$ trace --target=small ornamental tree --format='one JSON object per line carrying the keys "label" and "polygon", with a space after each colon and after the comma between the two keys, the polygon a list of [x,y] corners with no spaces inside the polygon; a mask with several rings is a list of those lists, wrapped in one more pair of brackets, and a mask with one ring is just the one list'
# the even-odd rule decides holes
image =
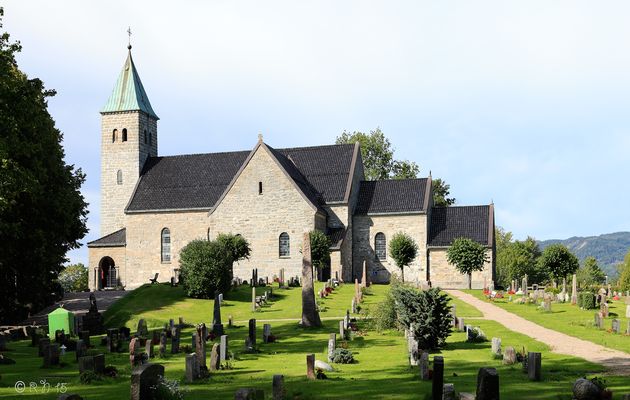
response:
{"label": "small ornamental tree", "polygon": [[251,253],[251,249],[249,244],[247,240],[242,236],[238,234],[235,235],[230,233],[231,234],[220,233],[215,240],[218,243],[223,246],[230,256],[234,262],[236,262],[244,259],[248,259]]}
{"label": "small ornamental tree", "polygon": [[330,264],[330,249],[331,243],[330,238],[321,231],[317,230],[312,230],[310,234],[311,253],[312,263],[314,267],[319,269],[324,267]]}
{"label": "small ornamental tree", "polygon": [[401,270],[401,278],[404,283],[404,267],[407,266],[413,262],[417,255],[418,250],[418,246],[415,242],[412,237],[402,232],[398,232],[393,237],[389,245],[389,252],[395,263]]}
{"label": "small ornamental tree", "polygon": [[575,255],[565,246],[561,244],[553,244],[543,250],[542,254],[538,261],[540,269],[556,282],[565,277],[576,272],[579,268],[579,261]]}
{"label": "small ornamental tree", "polygon": [[468,284],[470,290],[472,287],[472,273],[475,271],[479,271],[483,270],[484,265],[489,259],[486,248],[482,245],[468,238],[462,237],[455,239],[447,251],[447,260],[450,264],[454,265],[459,272],[468,275]]}
{"label": "small ornamental tree", "polygon": [[592,256],[588,256],[584,261],[583,267],[582,265],[577,272],[577,281],[585,285],[596,285],[603,284],[606,279],[605,273],[601,269],[598,264],[596,259]]}
{"label": "small ornamental tree", "polygon": [[88,290],[88,271],[82,263],[67,265],[60,274],[58,279],[65,292],[79,292]]}
{"label": "small ornamental tree", "polygon": [[189,297],[198,298],[213,298],[216,292],[226,293],[230,288],[232,276],[233,255],[226,248],[224,244],[217,241],[209,241],[199,239],[189,243],[180,251],[180,273],[183,280],[183,288]]}

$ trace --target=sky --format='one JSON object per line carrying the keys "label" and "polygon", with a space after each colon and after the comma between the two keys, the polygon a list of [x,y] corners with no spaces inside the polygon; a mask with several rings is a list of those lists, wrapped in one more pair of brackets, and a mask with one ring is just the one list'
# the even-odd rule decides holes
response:
{"label": "sky", "polygon": [[[49,110],[63,136],[67,162],[81,168],[88,176],[81,191],[89,203],[88,233],[82,244],[99,237],[100,110],[108,99],[126,57],[129,26],[134,60],[152,105],[158,116],[159,155],[169,155],[252,149],[259,133],[274,148],[330,144],[345,130],[367,132],[379,127],[392,142],[396,158],[416,161],[422,174],[445,179],[459,205],[495,204],[496,222],[522,240],[529,235],[539,239],[564,238],[630,230],[630,162],[630,115],[628,111],[630,88],[630,3],[625,1],[389,1],[118,1],[96,2],[81,1],[5,0],[4,29],[24,46],[17,63],[31,77],[37,77],[59,93],[49,101]],[[86,246],[69,253],[70,261],[88,263]]]}

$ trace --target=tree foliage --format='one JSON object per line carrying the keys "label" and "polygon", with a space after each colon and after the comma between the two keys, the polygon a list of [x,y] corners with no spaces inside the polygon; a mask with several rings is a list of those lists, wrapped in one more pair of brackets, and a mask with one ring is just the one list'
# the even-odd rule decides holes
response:
{"label": "tree foliage", "polygon": [[[389,140],[379,128],[368,133],[356,131],[352,133],[345,131],[336,139],[336,144],[348,144],[358,142],[360,145],[366,180],[397,179],[408,179],[417,178],[420,172],[420,168],[415,162],[406,160],[396,160],[394,157],[394,149]],[[441,179],[437,178],[432,181],[434,204],[437,206],[449,206],[455,203],[455,198],[448,197],[450,193],[450,185]]]}
{"label": "tree foliage", "polygon": [[604,273],[599,266],[596,259],[593,257],[587,257],[584,261],[583,265],[578,269],[577,274],[577,281],[586,286],[603,284],[606,278]]}
{"label": "tree foliage", "polygon": [[630,252],[629,250],[624,259],[624,261],[618,267],[619,274],[618,285],[622,290],[630,290]]}
{"label": "tree foliage", "polygon": [[60,274],[58,280],[65,292],[80,292],[88,290],[88,269],[81,263],[67,265]]}
{"label": "tree foliage", "polygon": [[540,270],[545,272],[549,278],[553,279],[556,282],[567,276],[576,272],[579,267],[579,262],[576,256],[568,250],[566,246],[559,244],[555,244],[549,246],[543,250],[542,254],[538,260],[538,263]]}
{"label": "tree foliage", "polygon": [[461,237],[456,239],[455,239],[447,251],[447,260],[450,264],[454,265],[459,272],[463,274],[467,274],[469,278],[469,289],[472,287],[472,273],[475,271],[479,271],[483,270],[484,264],[489,261],[486,248],[482,245],[468,238]]}
{"label": "tree foliage", "polygon": [[407,266],[413,262],[417,255],[418,250],[418,246],[411,236],[402,232],[397,232],[392,238],[389,244],[389,253],[392,258],[401,271],[402,280],[404,283],[404,267]]}
{"label": "tree foliage", "polygon": [[390,288],[393,297],[399,324],[404,328],[413,327],[414,336],[418,340],[419,348],[426,350],[431,350],[440,348],[445,344],[446,340],[452,331],[452,324],[451,307],[448,305],[449,299],[447,295],[441,292],[439,288],[433,288],[425,291],[421,291],[404,285],[395,285]]}
{"label": "tree foliage", "polygon": [[330,238],[321,231],[317,230],[310,231],[311,258],[313,266],[317,268],[322,268],[326,266],[330,265],[330,249],[331,243]]}
{"label": "tree foliage", "polygon": [[509,286],[512,280],[519,281],[526,273],[530,282],[541,282],[545,276],[538,268],[537,260],[541,253],[536,240],[530,237],[523,241],[512,241],[512,233],[504,231],[500,226],[496,231],[496,250],[497,254],[496,258],[497,280],[500,285],[505,287]]}
{"label": "tree foliage", "polygon": [[200,240],[194,240],[187,244],[180,252],[180,272],[183,282],[183,288],[189,297],[200,298],[214,298],[216,292],[225,293],[230,290],[233,273],[233,262],[248,258],[251,250],[248,241],[240,235],[224,234],[219,234],[214,241]]}
{"label": "tree foliage", "polygon": [[[79,247],[79,241],[87,232],[86,225],[87,205],[79,190],[85,178],[83,172],[64,162],[64,151],[61,145],[62,137],[47,109],[47,99],[56,93],[52,90],[46,90],[41,80],[28,78],[18,67],[15,56],[21,49],[19,42],[11,42],[8,32],[0,35],[0,241],[2,248],[0,255],[0,298],[0,316],[5,323],[18,321],[26,316],[29,311],[39,310],[57,298],[62,291],[57,279],[66,261],[66,251]],[[0,7],[0,29],[3,12]]]}

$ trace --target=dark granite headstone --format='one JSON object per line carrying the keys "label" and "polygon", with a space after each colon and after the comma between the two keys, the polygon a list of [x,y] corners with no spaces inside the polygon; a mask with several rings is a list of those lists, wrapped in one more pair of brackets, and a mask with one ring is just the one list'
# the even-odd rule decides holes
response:
{"label": "dark granite headstone", "polygon": [[477,379],[477,383],[476,400],[499,400],[499,376],[495,368],[480,368],[478,374]]}
{"label": "dark granite headstone", "polygon": [[134,369],[131,374],[131,400],[149,400],[153,399],[151,387],[156,385],[159,381],[160,377],[164,377],[164,365],[148,363],[147,364],[143,364]]}
{"label": "dark granite headstone", "polygon": [[443,393],[444,367],[444,361],[443,357],[439,356],[434,356],[433,361],[433,369],[432,392],[432,400],[442,400]]}
{"label": "dark granite headstone", "polygon": [[541,353],[537,352],[529,352],[527,356],[528,358],[528,378],[533,381],[540,381],[542,373],[541,368]]}

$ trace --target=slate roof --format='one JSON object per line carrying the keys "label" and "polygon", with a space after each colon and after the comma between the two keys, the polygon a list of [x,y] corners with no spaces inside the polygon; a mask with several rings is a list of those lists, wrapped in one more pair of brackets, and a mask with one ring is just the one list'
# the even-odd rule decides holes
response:
{"label": "slate roof", "polygon": [[159,119],[152,108],[147,95],[141,81],[131,55],[131,49],[129,48],[128,55],[122,70],[119,76],[112,92],[107,102],[101,111],[101,113],[128,111],[142,111],[155,118]]}
{"label": "slate roof", "polygon": [[[158,210],[197,209],[212,209],[248,157],[250,151],[201,154],[148,158],[133,196],[126,210],[132,212]],[[310,201],[319,208],[329,202],[343,201],[354,153],[354,144],[278,149],[266,146],[291,178]]]}
{"label": "slate roof", "polygon": [[402,179],[371,181],[361,181],[360,186],[359,195],[355,214],[395,213],[416,212],[421,212],[426,211],[424,208],[425,202],[426,186],[428,181],[427,177],[417,179]]}
{"label": "slate roof", "polygon": [[102,237],[96,240],[92,241],[87,244],[87,247],[119,247],[126,246],[126,229],[124,228],[119,230]]}
{"label": "slate roof", "polygon": [[483,245],[492,245],[489,242],[490,230],[493,229],[490,222],[491,205],[483,206],[467,206],[433,207],[431,215],[428,244],[430,246],[449,246],[456,238],[463,237],[469,238]]}

